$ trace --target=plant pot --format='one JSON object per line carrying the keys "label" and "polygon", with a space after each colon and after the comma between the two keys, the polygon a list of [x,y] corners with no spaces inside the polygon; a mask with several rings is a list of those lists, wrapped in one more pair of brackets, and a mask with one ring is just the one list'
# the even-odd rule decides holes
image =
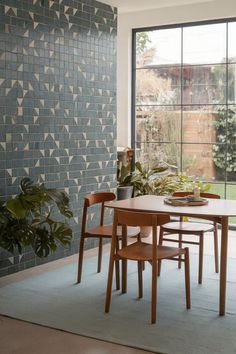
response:
{"label": "plant pot", "polygon": [[117,200],[121,200],[131,198],[133,194],[133,186],[120,186],[118,187],[117,188]]}

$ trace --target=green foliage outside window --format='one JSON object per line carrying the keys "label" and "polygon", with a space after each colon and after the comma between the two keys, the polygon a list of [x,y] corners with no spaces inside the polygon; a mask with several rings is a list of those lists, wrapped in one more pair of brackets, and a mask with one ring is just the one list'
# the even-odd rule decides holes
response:
{"label": "green foliage outside window", "polygon": [[236,172],[236,153],[232,144],[236,144],[236,111],[233,109],[224,107],[219,109],[216,118],[215,126],[216,130],[216,137],[217,145],[213,145],[213,159],[215,164],[217,168],[223,172],[226,169],[227,172]]}

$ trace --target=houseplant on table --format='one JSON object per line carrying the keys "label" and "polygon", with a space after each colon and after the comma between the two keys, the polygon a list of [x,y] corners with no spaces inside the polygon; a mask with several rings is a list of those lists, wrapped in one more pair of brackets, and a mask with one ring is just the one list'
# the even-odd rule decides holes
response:
{"label": "houseplant on table", "polygon": [[[16,250],[21,254],[25,246],[31,246],[33,250],[38,257],[46,257],[57,249],[59,243],[64,246],[69,245],[72,237],[72,231],[66,220],[74,215],[69,208],[69,199],[65,192],[47,188],[42,184],[38,185],[33,183],[29,178],[23,178],[20,184],[21,192],[15,198],[4,201],[0,201],[0,247],[12,253]],[[57,221],[53,216],[53,209],[55,206],[58,210],[60,215],[64,217],[63,221]]]}

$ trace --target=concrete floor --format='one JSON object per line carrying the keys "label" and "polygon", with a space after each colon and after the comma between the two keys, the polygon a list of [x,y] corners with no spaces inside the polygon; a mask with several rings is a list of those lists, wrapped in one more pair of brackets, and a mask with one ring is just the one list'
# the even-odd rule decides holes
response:
{"label": "concrete floor", "polygon": [[[9,318],[0,315],[0,354],[39,354],[43,353],[58,354],[143,354],[151,353],[145,351],[118,345],[68,333],[62,331],[40,326]],[[72,256],[20,272],[0,279],[0,288],[10,283],[24,279],[33,275],[52,270],[69,263],[77,261],[77,256]],[[229,240],[229,257],[236,258],[236,232],[231,230]],[[205,247],[204,254],[213,254],[213,241],[211,236],[205,238]],[[90,257],[96,255],[96,250],[90,250],[86,252],[86,257]],[[190,250],[194,253],[198,250],[193,245]],[[104,248],[105,251],[110,250],[107,244]]]}

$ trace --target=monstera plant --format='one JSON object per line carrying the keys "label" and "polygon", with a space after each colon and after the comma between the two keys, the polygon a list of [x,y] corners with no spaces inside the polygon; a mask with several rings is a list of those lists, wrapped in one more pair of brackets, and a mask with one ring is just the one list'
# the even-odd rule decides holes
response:
{"label": "monstera plant", "polygon": [[[69,208],[69,199],[65,192],[54,189],[48,189],[42,184],[35,184],[28,178],[23,178],[20,184],[21,192],[14,198],[4,201],[0,201],[0,247],[12,253],[16,250],[21,254],[24,247],[31,246],[37,256],[42,257],[46,257],[51,253],[56,251],[58,245],[69,246],[72,236],[72,231],[66,220],[74,215]],[[55,206],[59,213],[56,214],[54,211]],[[57,214],[57,219],[53,216]],[[58,214],[61,216],[58,220]]]}

